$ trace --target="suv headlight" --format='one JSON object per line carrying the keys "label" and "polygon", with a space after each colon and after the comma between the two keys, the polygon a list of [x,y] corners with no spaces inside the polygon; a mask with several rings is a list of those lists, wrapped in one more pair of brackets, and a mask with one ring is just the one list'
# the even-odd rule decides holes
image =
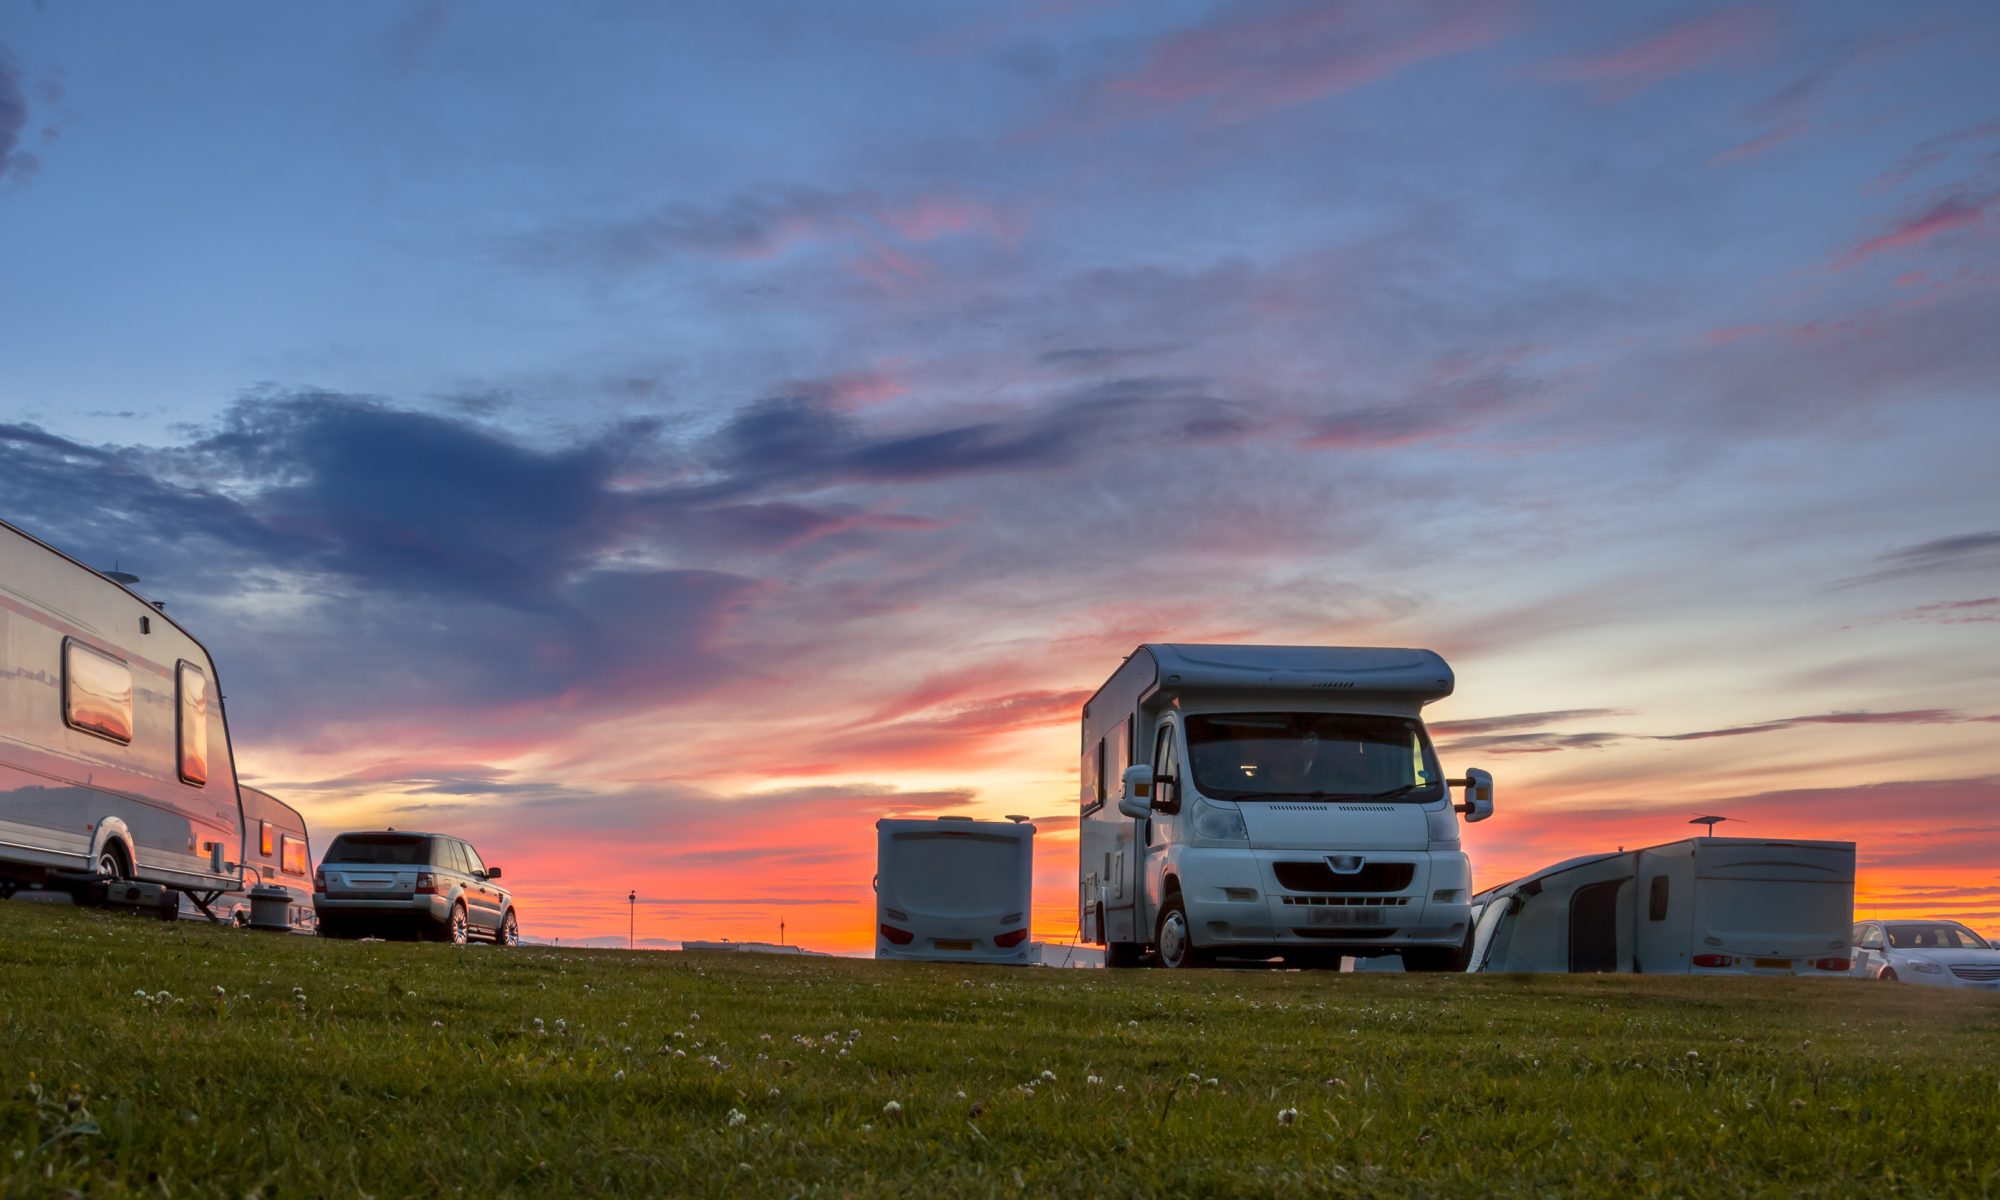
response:
{"label": "suv headlight", "polygon": [[1936,963],[1925,961],[1913,961],[1909,965],[1911,970],[1919,973],[1930,974],[1942,974],[1942,968]]}
{"label": "suv headlight", "polygon": [[1241,810],[1233,805],[1224,805],[1211,801],[1203,800],[1195,806],[1193,828],[1197,836],[1213,840],[1248,842],[1247,827]]}

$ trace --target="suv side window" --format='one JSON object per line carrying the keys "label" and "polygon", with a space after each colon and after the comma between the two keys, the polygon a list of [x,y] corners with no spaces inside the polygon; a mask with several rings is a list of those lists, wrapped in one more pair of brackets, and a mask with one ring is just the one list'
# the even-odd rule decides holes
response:
{"label": "suv side window", "polygon": [[441,837],[433,840],[432,860],[434,865],[441,869],[462,874],[466,873],[466,867],[456,841]]}
{"label": "suv side window", "polygon": [[469,873],[483,875],[486,869],[483,861],[474,849],[469,843],[460,843],[468,865]]}

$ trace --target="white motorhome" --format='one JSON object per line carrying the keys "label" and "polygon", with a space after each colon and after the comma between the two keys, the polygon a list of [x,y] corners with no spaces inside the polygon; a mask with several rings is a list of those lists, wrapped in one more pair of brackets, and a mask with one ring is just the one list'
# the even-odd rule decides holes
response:
{"label": "white motorhome", "polygon": [[878,821],[877,925],[876,958],[1026,964],[1036,961],[1037,949],[1030,940],[1034,826],[1023,818],[996,822],[951,816],[930,819],[883,819]]}
{"label": "white motorhome", "polygon": [[242,809],[216,669],[206,650],[193,636],[136,592],[9,525],[0,522],[0,893],[68,878],[108,877],[178,890],[203,908],[241,886]]}
{"label": "white motorhome", "polygon": [[1495,972],[1608,972],[1838,976],[1849,972],[1856,850],[1852,842],[1700,837],[1634,850],[1575,858],[1477,895],[1475,932],[1468,970]]}
{"label": "white motorhome", "polygon": [[[1137,966],[1149,946],[1157,963],[1180,968],[1227,956],[1332,966],[1342,956],[1400,955],[1409,970],[1457,970],[1470,929],[1471,868],[1460,846],[1459,812],[1476,822],[1492,814],[1492,778],[1473,769],[1463,781],[1446,781],[1419,714],[1425,704],[1451,694],[1454,675],[1437,653],[1420,649],[1151,644],[1139,646],[1085,705],[1082,718],[1080,940],[1104,946],[1107,967]],[[1465,803],[1454,806],[1446,786],[1463,782]]]}

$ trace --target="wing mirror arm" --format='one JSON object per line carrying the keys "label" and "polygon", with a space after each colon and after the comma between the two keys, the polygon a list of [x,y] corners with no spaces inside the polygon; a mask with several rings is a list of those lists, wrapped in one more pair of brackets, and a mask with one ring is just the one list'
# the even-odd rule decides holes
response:
{"label": "wing mirror arm", "polygon": [[1448,786],[1464,788],[1462,802],[1453,805],[1454,811],[1463,815],[1468,823],[1482,821],[1492,816],[1494,811],[1493,781],[1490,773],[1479,768],[1468,769],[1464,778],[1446,780]]}

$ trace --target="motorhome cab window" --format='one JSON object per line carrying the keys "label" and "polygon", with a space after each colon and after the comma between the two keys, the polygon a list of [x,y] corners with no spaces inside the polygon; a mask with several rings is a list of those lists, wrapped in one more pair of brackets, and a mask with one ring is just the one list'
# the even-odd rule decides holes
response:
{"label": "motorhome cab window", "polygon": [[1323,799],[1426,802],[1442,797],[1442,774],[1421,723],[1399,717],[1327,713],[1243,713],[1188,716],[1185,720],[1189,762],[1196,787],[1204,795],[1225,801],[1306,796]]}
{"label": "motorhome cab window", "polygon": [[130,669],[125,662],[71,637],[64,642],[64,716],[69,726],[125,744],[131,743],[133,724],[133,688]]}
{"label": "motorhome cab window", "polygon": [[180,661],[177,670],[179,767],[179,775],[184,782],[198,786],[204,785],[208,777],[208,724],[207,681],[204,673],[191,663]]}
{"label": "motorhome cab window", "polygon": [[282,850],[281,869],[288,874],[303,876],[307,874],[307,847],[304,841],[288,836],[282,836]]}

